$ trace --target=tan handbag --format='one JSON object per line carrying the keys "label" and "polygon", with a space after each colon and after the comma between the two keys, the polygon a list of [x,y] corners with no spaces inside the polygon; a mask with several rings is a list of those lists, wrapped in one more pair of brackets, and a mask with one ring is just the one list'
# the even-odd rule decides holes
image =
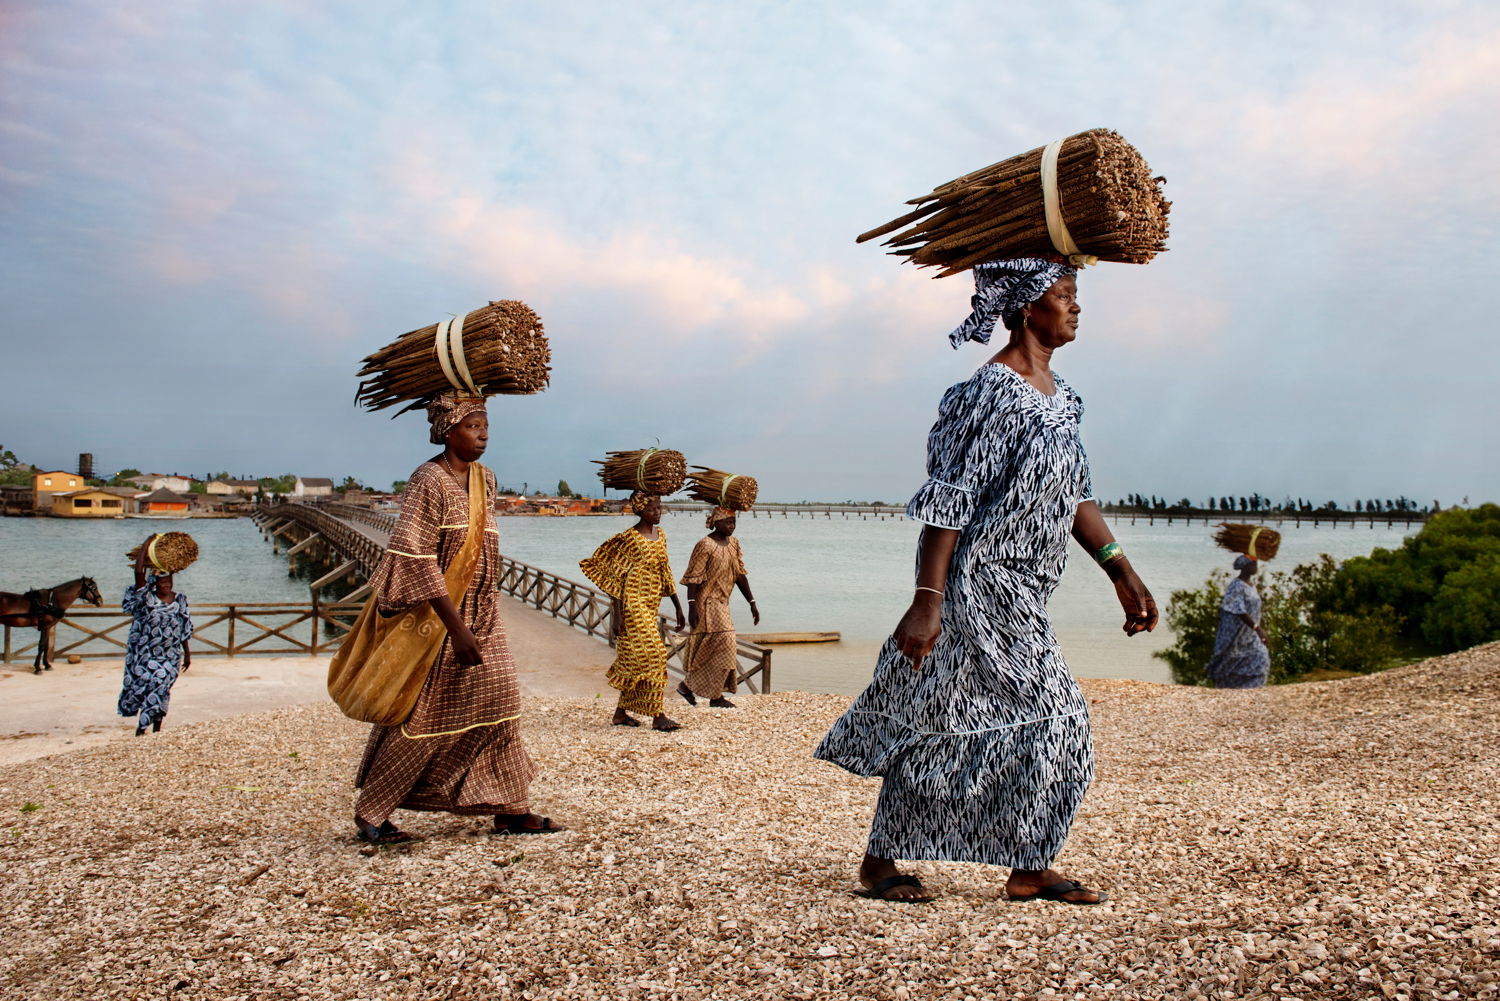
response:
{"label": "tan handbag", "polygon": [[[429,602],[424,601],[396,615],[384,617],[378,611],[378,595],[372,594],[330,663],[327,682],[329,694],[345,715],[355,720],[393,727],[407,721],[431,668],[448,633]],[[483,467],[475,461],[469,465],[469,520],[466,540],[444,575],[448,595],[458,607],[474,576],[482,549],[488,499]]]}

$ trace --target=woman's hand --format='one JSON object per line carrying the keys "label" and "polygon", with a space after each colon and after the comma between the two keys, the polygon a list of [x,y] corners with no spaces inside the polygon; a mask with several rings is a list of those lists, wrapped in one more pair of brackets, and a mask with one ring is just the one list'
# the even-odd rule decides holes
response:
{"label": "woman's hand", "polygon": [[186,645],[184,645],[183,652],[183,657],[181,669],[182,671],[186,671],[191,667],[192,657],[190,650]]}
{"label": "woman's hand", "polygon": [[928,591],[919,591],[898,624],[893,635],[897,648],[911,660],[913,671],[919,670],[921,662],[932,650],[941,632],[941,598]]}
{"label": "woman's hand", "polygon": [[1264,646],[1269,646],[1267,635],[1264,629],[1261,625],[1258,624],[1254,626],[1254,631]]}
{"label": "woman's hand", "polygon": [[451,631],[449,636],[454,654],[459,663],[465,666],[476,666],[482,663],[483,659],[479,643],[477,639],[467,625],[463,625],[459,630]]}
{"label": "woman's hand", "polygon": [[1127,570],[1114,579],[1115,591],[1126,616],[1123,629],[1127,636],[1154,630],[1159,618],[1158,610],[1151,594],[1134,570]]}
{"label": "woman's hand", "polygon": [[760,623],[760,613],[757,606],[754,601],[750,602],[751,607],[753,624],[758,626]]}
{"label": "woman's hand", "polygon": [[[676,632],[683,633],[687,630],[687,624],[684,619],[683,612],[679,606],[676,613]],[[696,619],[696,608],[693,614]]]}
{"label": "woman's hand", "polygon": [[699,621],[699,613],[696,600],[690,600],[688,604],[688,625],[693,629],[697,628]]}

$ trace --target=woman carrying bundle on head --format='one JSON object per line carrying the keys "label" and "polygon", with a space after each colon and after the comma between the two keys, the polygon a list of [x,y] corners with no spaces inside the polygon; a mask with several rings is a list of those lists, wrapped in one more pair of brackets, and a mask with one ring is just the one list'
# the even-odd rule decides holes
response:
{"label": "woman carrying bundle on head", "polygon": [[666,533],[660,528],[661,506],[659,497],[636,490],[629,498],[628,509],[638,517],[637,523],[602,543],[591,557],[579,562],[584,575],[612,598],[614,635],[617,651],[606,678],[620,693],[612,718],[613,725],[637,727],[641,724],[631,713],[651,717],[653,729],[671,732],[681,726],[665,715],[663,702],[667,676],[667,650],[657,625],[662,597],[670,597],[676,613],[676,628],[680,633],[686,626],[668,558]]}
{"label": "woman carrying bundle on head", "polygon": [[[378,845],[411,840],[390,819],[396,809],[440,811],[469,816],[492,815],[495,833],[528,834],[562,830],[559,825],[530,811],[528,790],[537,770],[520,737],[520,689],[500,613],[497,583],[501,569],[493,510],[494,475],[478,463],[488,444],[488,420],[483,397],[446,392],[427,403],[431,442],[444,446],[443,452],[420,465],[409,478],[390,544],[370,582],[379,616],[386,621],[408,616],[414,624],[406,633],[427,633],[432,612],[445,632],[405,722],[372,728],[358,772],[355,821],[359,838]],[[375,659],[400,656],[382,651],[370,655]],[[404,642],[421,642],[415,634]]]}
{"label": "woman carrying bundle on head", "polygon": [[754,624],[760,624],[760,615],[749,585],[739,540],[733,536],[737,525],[736,511],[716,506],[707,514],[706,525],[712,532],[695,545],[687,570],[680,581],[688,588],[688,619],[692,631],[685,649],[686,678],[675,689],[689,704],[695,705],[698,697],[708,699],[712,708],[734,708],[734,703],[723,697],[726,687],[734,689],[737,669],[737,638],[729,607],[730,596],[736,586],[749,604]]}
{"label": "woman carrying bundle on head", "polygon": [[1088,461],[1079,436],[1082,401],[1051,369],[1052,353],[1076,339],[1079,313],[1074,269],[1055,256],[992,261],[975,268],[974,314],[949,337],[955,348],[970,339],[986,344],[998,319],[1009,332],[1009,342],[971,377],[946,391],[928,441],[928,478],[907,507],[907,516],[922,523],[914,597],[880,654],[871,683],[827,734],[814,754],[858,774],[884,778],[859,879],[866,897],[918,903],[933,899],[915,876],[899,871],[896,859],[966,861],[1011,867],[1006,889],[1009,899],[1097,904],[1106,897],[1052,870],[1094,771],[1087,703],[1059,650],[1045,604],[1061,579],[1070,535],[1093,556],[1115,586],[1128,636],[1156,627],[1156,604],[1115,541],[1093,497]]}
{"label": "woman carrying bundle on head", "polygon": [[1266,634],[1261,624],[1261,599],[1251,580],[1258,570],[1258,561],[1244,554],[1236,557],[1232,565],[1239,575],[1229,583],[1222,600],[1220,617],[1213,654],[1205,667],[1205,673],[1216,688],[1242,689],[1264,687],[1268,681],[1270,661]]}
{"label": "woman carrying bundle on head", "polygon": [[126,643],[123,683],[117,706],[119,716],[135,716],[137,720],[136,736],[143,736],[149,726],[153,733],[159,731],[168,710],[171,690],[181,672],[190,669],[191,657],[188,641],[194,632],[187,595],[174,590],[174,573],[153,560],[154,543],[161,537],[153,533],[135,552],[134,585],[127,588],[121,602],[122,611],[133,616]]}

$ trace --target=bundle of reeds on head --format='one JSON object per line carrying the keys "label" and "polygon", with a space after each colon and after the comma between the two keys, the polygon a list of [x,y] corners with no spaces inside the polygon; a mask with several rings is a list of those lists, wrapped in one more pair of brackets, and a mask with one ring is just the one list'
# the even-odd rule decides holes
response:
{"label": "bundle of reeds on head", "polygon": [[688,474],[689,493],[693,497],[733,511],[749,511],[757,498],[758,484],[754,477],[732,474],[705,466],[693,466],[694,472]]}
{"label": "bundle of reeds on head", "polygon": [[[1095,128],[1061,140],[1055,153],[1055,167],[1048,163],[1052,146],[1038,148],[945,183],[929,194],[909,201],[917,209],[857,237],[859,243],[901,230],[884,243],[916,265],[942,268],[938,278],[956,274],[984,261],[1055,254],[1076,258],[1073,263],[1093,263],[1086,259],[1142,264],[1166,249],[1169,203],[1162,194],[1163,177],[1153,177],[1143,157],[1118,132]],[[1048,201],[1054,209],[1049,223]]]}
{"label": "bundle of reeds on head", "polygon": [[540,317],[524,303],[516,300],[499,300],[457,318],[411,331],[365,358],[358,374],[360,381],[356,401],[373,412],[406,401],[403,411],[420,408],[437,395],[455,388],[472,395],[517,395],[537,393],[547,387],[550,377],[550,349]]}
{"label": "bundle of reeds on head", "polygon": [[664,496],[674,493],[682,487],[686,474],[685,458],[681,452],[656,448],[608,452],[604,460],[591,460],[601,465],[600,478],[606,488],[643,492],[651,495]]}
{"label": "bundle of reeds on head", "polygon": [[1279,550],[1280,536],[1279,532],[1263,526],[1240,523],[1221,523],[1214,536],[1215,542],[1224,549],[1258,560],[1269,560],[1274,558]]}
{"label": "bundle of reeds on head", "polygon": [[190,566],[199,556],[198,545],[189,534],[181,532],[170,532],[157,535],[151,540],[135,547],[126,554],[132,565],[139,557],[142,546],[147,548],[146,567],[168,574],[176,574]]}

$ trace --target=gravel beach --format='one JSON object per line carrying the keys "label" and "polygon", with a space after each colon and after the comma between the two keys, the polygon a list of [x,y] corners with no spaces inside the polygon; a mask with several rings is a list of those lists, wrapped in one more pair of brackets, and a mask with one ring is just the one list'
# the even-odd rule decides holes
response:
{"label": "gravel beach", "polygon": [[1130,682],[1086,681],[1101,769],[1058,868],[1112,895],[1103,907],[1005,901],[1001,869],[921,862],[913,867],[942,898],[927,907],[866,901],[849,893],[877,785],[810,759],[810,749],[848,699],[792,692],[742,699],[739,710],[686,709],[678,734],[608,727],[609,700],[535,696],[527,700],[527,741],[542,767],[533,806],[572,828],[556,836],[491,836],[478,820],[402,812],[396,819],[422,839],[401,849],[365,850],[352,838],[350,778],[366,731],[326,704],[294,705],[11,764],[0,779],[3,927],[0,998],[59,998],[661,998],[1406,998],[1500,998],[1500,730],[1493,715],[1500,688],[1500,643],[1371,677],[1247,692],[1218,692]]}

